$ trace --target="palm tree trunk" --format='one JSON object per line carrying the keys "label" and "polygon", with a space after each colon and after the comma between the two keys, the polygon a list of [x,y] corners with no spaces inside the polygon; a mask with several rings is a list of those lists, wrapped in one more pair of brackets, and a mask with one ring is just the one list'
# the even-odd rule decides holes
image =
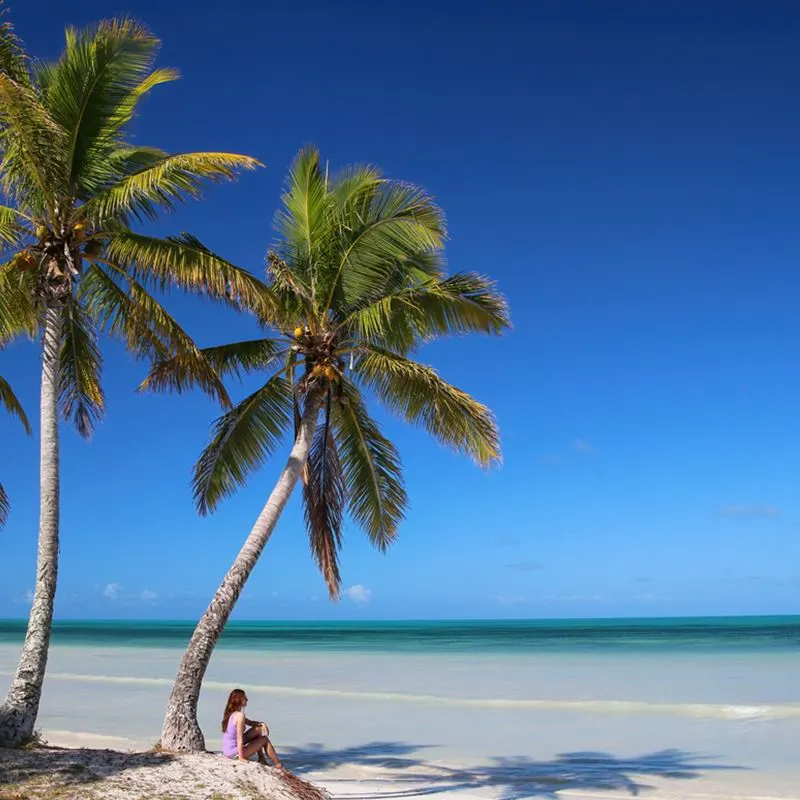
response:
{"label": "palm tree trunk", "polygon": [[197,720],[197,706],[202,682],[214,648],[237,601],[304,469],[315,433],[322,398],[311,394],[307,399],[299,430],[286,465],[244,544],[194,631],[182,660],[169,698],[161,735],[161,748],[170,752],[201,752],[205,750],[205,740]]}
{"label": "palm tree trunk", "polygon": [[20,746],[33,738],[47,662],[57,578],[59,542],[59,442],[58,413],[59,363],[61,339],[61,318],[59,308],[50,306],[46,311],[41,380],[40,483],[40,520],[35,591],[22,652],[16,673],[0,711],[0,745]]}

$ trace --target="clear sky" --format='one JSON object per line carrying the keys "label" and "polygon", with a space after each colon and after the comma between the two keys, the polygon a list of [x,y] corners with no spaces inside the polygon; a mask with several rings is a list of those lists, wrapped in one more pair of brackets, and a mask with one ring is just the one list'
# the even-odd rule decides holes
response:
{"label": "clear sky", "polygon": [[[398,543],[386,557],[372,551],[356,529],[348,528],[343,561],[347,598],[332,606],[310,560],[298,502],[291,503],[235,612],[239,618],[528,617],[800,612],[799,402],[800,124],[800,5],[794,2],[628,2],[287,3],[115,0],[13,2],[13,17],[31,52],[49,57],[60,50],[64,27],[125,11],[147,23],[164,41],[161,64],[180,68],[184,79],[153,92],[136,126],[137,141],[173,150],[222,149],[252,154],[269,165],[159,224],[160,232],[191,231],[236,262],[261,272],[283,175],[300,145],[315,142],[333,166],[366,160],[432,191],[449,216],[451,268],[490,273],[510,299],[515,328],[505,339],[465,339],[435,345],[423,353],[445,376],[496,409],[504,438],[505,464],[487,475],[400,423],[386,422],[403,455],[412,508]],[[211,518],[198,519],[190,502],[189,473],[217,410],[202,396],[158,397],[133,393],[144,371],[116,345],[105,345],[108,416],[88,445],[65,426],[62,449],[62,562],[57,613],[60,617],[195,617],[205,607],[266,498],[284,459],[278,457]],[[0,470],[13,502],[10,524],[0,536],[0,616],[24,616],[34,578],[38,458],[36,446],[10,419],[0,418]],[[248,337],[252,322],[175,294],[169,306],[203,345]],[[22,343],[0,354],[0,372],[12,381],[33,418],[38,414],[38,352]]]}

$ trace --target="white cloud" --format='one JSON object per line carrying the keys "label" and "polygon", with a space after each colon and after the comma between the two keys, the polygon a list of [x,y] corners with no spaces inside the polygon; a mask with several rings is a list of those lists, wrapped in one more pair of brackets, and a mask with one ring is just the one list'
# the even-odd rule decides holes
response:
{"label": "white cloud", "polygon": [[158,599],[158,594],[145,588],[142,592],[140,597],[142,601],[147,602],[152,602]]}
{"label": "white cloud", "polygon": [[369,603],[372,598],[372,591],[368,588],[360,584],[356,584],[344,590],[343,595],[358,605],[364,605]]}
{"label": "white cloud", "polygon": [[103,588],[102,592],[103,596],[109,599],[115,600],[119,598],[122,588],[119,584],[115,583],[109,583]]}
{"label": "white cloud", "polygon": [[604,595],[598,593],[585,595],[580,594],[566,595],[547,595],[544,599],[548,601],[565,602],[604,602],[606,599]]}
{"label": "white cloud", "polygon": [[33,602],[34,598],[34,593],[32,589],[28,589],[25,593],[24,598],[24,602],[30,604]]}
{"label": "white cloud", "polygon": [[534,572],[543,569],[543,565],[540,563],[526,560],[506,564],[505,568],[523,572]]}
{"label": "white cloud", "polygon": [[779,513],[779,509],[773,506],[759,505],[731,505],[720,509],[720,515],[726,517],[749,518],[768,518],[777,516]]}
{"label": "white cloud", "polygon": [[526,602],[527,598],[521,595],[502,595],[495,597],[496,602],[502,605],[519,605]]}
{"label": "white cloud", "polygon": [[572,447],[576,452],[583,453],[591,453],[595,451],[592,445],[583,439],[578,438],[573,441]]}
{"label": "white cloud", "polygon": [[636,596],[635,599],[639,601],[646,602],[660,602],[667,601],[669,598],[665,596],[654,593],[648,592]]}

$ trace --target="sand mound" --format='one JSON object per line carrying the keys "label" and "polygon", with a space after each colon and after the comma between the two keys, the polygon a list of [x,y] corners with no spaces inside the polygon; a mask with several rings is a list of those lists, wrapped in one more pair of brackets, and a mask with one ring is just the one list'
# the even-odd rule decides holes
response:
{"label": "sand mound", "polygon": [[160,753],[128,753],[105,749],[44,747],[25,750],[0,749],[0,800],[254,800],[259,797],[274,800],[327,800],[328,796],[323,790],[294,776],[251,762],[245,763],[212,754],[174,756]]}

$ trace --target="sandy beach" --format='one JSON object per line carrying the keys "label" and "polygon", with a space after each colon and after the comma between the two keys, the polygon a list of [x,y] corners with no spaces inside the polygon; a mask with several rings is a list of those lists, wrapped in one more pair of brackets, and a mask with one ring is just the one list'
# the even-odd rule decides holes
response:
{"label": "sandy beach", "polygon": [[[591,798],[781,798],[800,798],[800,768],[795,757],[800,725],[794,652],[690,653],[547,653],[535,654],[319,652],[285,649],[259,651],[233,646],[217,650],[204,686],[199,712],[209,749],[219,748],[218,717],[228,690],[239,683],[247,688],[253,713],[268,720],[280,757],[295,774],[327,789],[335,797],[359,800],[437,795],[447,799]],[[180,649],[166,646],[126,647],[57,644],[53,647],[40,720],[43,736],[53,745],[125,752],[149,750],[154,745]],[[0,645],[0,681],[9,680],[17,650],[11,643]]]}

